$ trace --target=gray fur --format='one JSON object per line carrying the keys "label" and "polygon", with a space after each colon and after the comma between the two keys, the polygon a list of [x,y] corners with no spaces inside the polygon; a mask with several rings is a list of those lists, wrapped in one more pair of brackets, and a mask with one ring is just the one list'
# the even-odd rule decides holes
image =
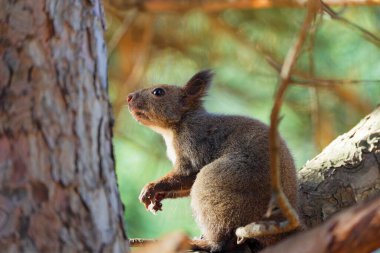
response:
{"label": "gray fur", "polygon": [[[184,88],[173,86],[155,86],[165,88],[166,94],[160,98],[152,97],[151,92],[155,87],[138,91],[132,94],[133,98],[129,104],[131,112],[135,115],[135,108],[144,112],[149,120],[136,119],[148,127],[158,127],[170,132],[173,136],[172,144],[175,151],[176,158],[173,170],[166,176],[146,186],[140,197],[146,205],[148,200],[157,205],[157,211],[161,208],[160,200],[157,194],[168,197],[176,197],[175,191],[183,190],[191,186],[191,204],[194,216],[204,236],[212,251],[222,250],[226,242],[234,238],[234,231],[239,227],[255,221],[262,220],[267,208],[271,193],[270,188],[268,130],[268,126],[257,120],[246,117],[211,114],[204,110],[200,102],[210,84],[212,74],[208,71],[203,71],[193,77]],[[293,206],[297,206],[297,192],[296,173],[293,159],[284,141],[280,139],[280,161],[282,185],[285,192]],[[275,237],[257,239],[265,245],[278,239]],[[191,89],[191,97],[185,91]],[[189,179],[192,183],[180,183]],[[196,85],[191,84],[197,79]],[[177,197],[185,195],[179,193]]]}

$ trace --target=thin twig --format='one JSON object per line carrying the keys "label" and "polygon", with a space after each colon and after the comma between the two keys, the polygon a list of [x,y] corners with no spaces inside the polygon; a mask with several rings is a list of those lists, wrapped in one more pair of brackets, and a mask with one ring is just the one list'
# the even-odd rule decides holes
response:
{"label": "thin twig", "polygon": [[360,26],[339,15],[325,3],[322,2],[322,7],[324,12],[328,14],[332,19],[339,21],[344,24],[349,26],[359,32],[369,41],[378,47],[380,47],[380,38],[374,34]]}
{"label": "thin twig", "polygon": [[131,247],[142,247],[147,245],[148,244],[155,242],[159,241],[158,240],[152,239],[134,238],[133,239],[129,239],[130,248]]}
{"label": "thin twig", "polygon": [[143,4],[144,1],[119,1],[107,0],[103,0],[103,4],[105,7],[105,8],[109,10],[113,13],[117,14],[119,17],[121,13],[122,15],[123,17],[124,15],[122,13],[126,11],[130,11],[132,9],[137,9],[140,11],[142,11],[144,9]]}
{"label": "thin twig", "polygon": [[117,18],[120,20],[121,20],[125,17],[126,13],[131,11],[133,9],[138,9],[138,6],[135,5],[130,7],[131,8],[119,8],[115,5],[106,0],[104,0],[103,3],[103,5],[106,11],[106,14],[109,14],[108,13]]}
{"label": "thin twig", "polygon": [[337,80],[327,79],[313,78],[311,77],[307,78],[301,77],[303,78],[298,79],[296,75],[295,76],[291,78],[291,82],[296,85],[314,87],[327,88],[331,88],[335,86],[347,85],[368,84],[380,84],[380,80]]}
{"label": "thin twig", "polygon": [[110,40],[108,44],[108,47],[109,57],[111,56],[116,47],[119,43],[130,27],[138,15],[138,11],[137,10],[133,10],[133,13],[129,13],[125,15],[121,25],[120,26],[113,35]]}
{"label": "thin twig", "polygon": [[[289,231],[299,226],[299,222],[297,214],[291,206],[283,192],[280,179],[279,156],[278,150],[279,150],[278,126],[279,120],[279,114],[285,93],[285,92],[291,83],[291,73],[307,36],[310,27],[314,20],[316,15],[320,8],[320,1],[310,0],[308,2],[308,11],[306,17],[296,40],[292,47],[290,48],[286,57],[280,73],[281,79],[275,98],[275,103],[272,109],[270,120],[271,120],[269,137],[270,159],[271,180],[272,192],[273,190],[271,204],[277,203],[284,215],[288,221]],[[272,211],[273,206],[269,205],[268,213],[269,215]]]}
{"label": "thin twig", "polygon": [[[312,133],[314,144],[319,150],[321,146],[320,143],[320,138],[319,138],[321,131],[321,124],[320,126],[321,120],[320,110],[319,95],[319,90],[315,87],[309,87],[310,106],[310,110],[312,125]],[[318,28],[322,21],[322,15],[320,15],[315,22],[309,34],[309,38],[307,50],[308,60],[308,68],[309,66],[308,72],[309,76],[314,76],[315,72],[314,56],[315,36]]]}
{"label": "thin twig", "polygon": [[209,15],[209,21],[213,28],[220,31],[224,34],[226,34],[237,42],[244,47],[250,50],[255,52],[263,57],[267,62],[276,72],[280,72],[281,68],[281,64],[271,52],[270,50],[266,49],[263,45],[259,45],[257,42],[253,42],[249,40],[240,33],[235,30],[237,29],[232,27],[221,19],[214,15]]}

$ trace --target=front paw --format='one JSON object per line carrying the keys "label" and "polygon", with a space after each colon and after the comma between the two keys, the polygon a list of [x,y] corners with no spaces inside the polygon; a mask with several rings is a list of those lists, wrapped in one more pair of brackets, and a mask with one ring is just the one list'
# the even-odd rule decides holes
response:
{"label": "front paw", "polygon": [[164,193],[160,192],[158,192],[156,188],[154,183],[150,183],[145,186],[144,187],[141,192],[139,198],[140,202],[144,204],[146,209],[150,211],[155,214],[157,211],[162,210],[162,205],[161,201],[164,197]]}

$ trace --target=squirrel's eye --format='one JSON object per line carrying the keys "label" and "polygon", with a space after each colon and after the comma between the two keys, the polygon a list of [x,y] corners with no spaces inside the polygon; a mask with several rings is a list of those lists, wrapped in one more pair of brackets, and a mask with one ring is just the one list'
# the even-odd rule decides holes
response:
{"label": "squirrel's eye", "polygon": [[152,93],[153,95],[157,96],[161,96],[165,95],[165,90],[161,88],[157,88],[153,90]]}

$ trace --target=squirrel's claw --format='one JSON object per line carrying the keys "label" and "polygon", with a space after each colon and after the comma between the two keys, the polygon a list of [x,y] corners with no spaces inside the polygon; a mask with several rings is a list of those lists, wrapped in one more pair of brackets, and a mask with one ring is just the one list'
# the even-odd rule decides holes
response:
{"label": "squirrel's claw", "polygon": [[139,196],[139,201],[144,204],[145,204],[146,208],[153,202],[155,193],[154,184],[150,183],[150,184],[145,185],[141,192]]}
{"label": "squirrel's claw", "polygon": [[162,203],[160,202],[151,202],[146,209],[154,214],[158,213],[156,212],[158,211],[162,211]]}
{"label": "squirrel's claw", "polygon": [[156,192],[155,186],[156,185],[152,183],[148,183],[142,190],[139,196],[139,198],[140,202],[144,204],[146,209],[154,214],[158,211],[162,211],[162,205],[161,200],[163,200],[165,196],[165,194]]}

